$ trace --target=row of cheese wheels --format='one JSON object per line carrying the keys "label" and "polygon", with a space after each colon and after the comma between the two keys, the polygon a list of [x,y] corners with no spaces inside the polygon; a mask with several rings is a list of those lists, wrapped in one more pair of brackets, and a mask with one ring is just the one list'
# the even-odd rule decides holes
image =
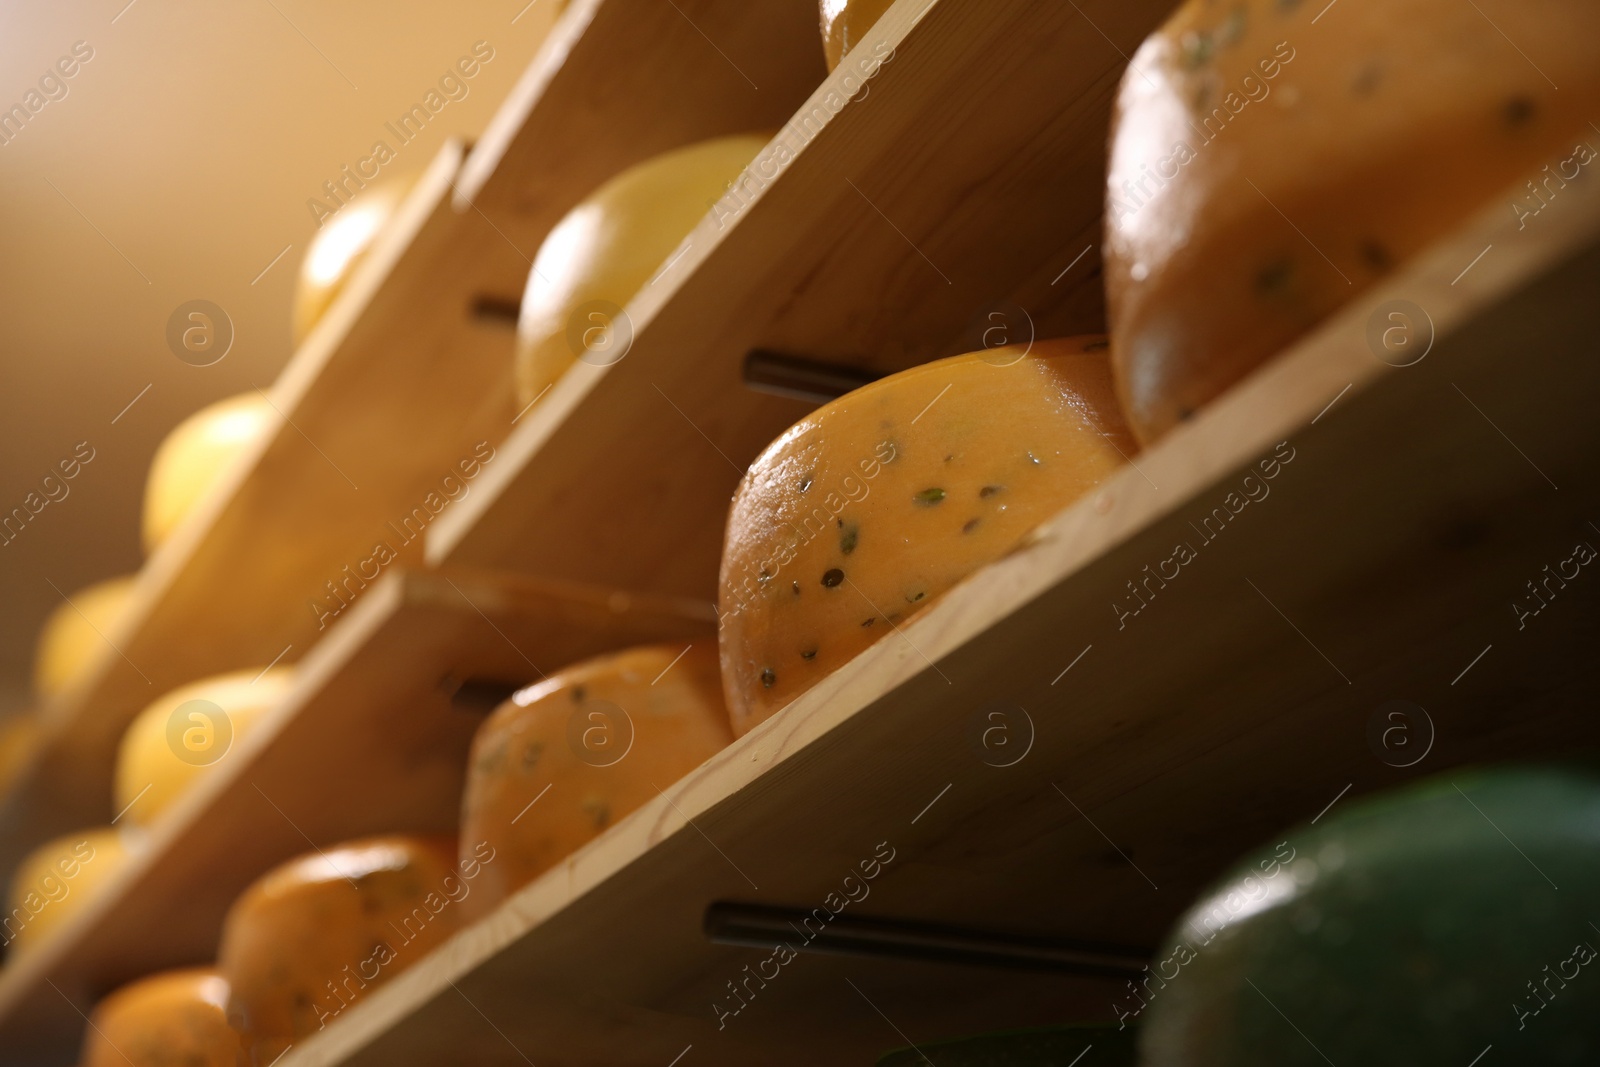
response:
{"label": "row of cheese wheels", "polygon": [[[1323,15],[1286,0],[1193,1],[1141,48],[1121,91],[1108,188],[1105,256],[1112,337],[1061,340],[943,360],[888,378],[828,405],[784,435],[750,468],[733,503],[721,576],[722,681],[729,718],[703,716],[705,700],[680,694],[679,722],[699,722],[701,750],[686,735],[656,748],[639,735],[637,756],[693,766],[732,733],[746,732],[984,564],[1007,553],[1038,521],[1098,484],[1138,447],[1161,435],[1527,171],[1531,198],[1542,207],[1571,179],[1560,163],[1593,158],[1569,140],[1600,73],[1581,43],[1600,15],[1569,0],[1544,0],[1523,29],[1547,65],[1540,75],[1501,54],[1505,40],[1487,21],[1439,0],[1402,0],[1311,30]],[[607,342],[573,317],[598,302],[624,306],[768,139],[754,134],[688,146],[637,166],[605,184],[554,229],[539,252],[522,307],[515,371],[524,402],[532,404],[571,365]],[[570,741],[571,710],[540,728],[502,708],[477,742],[466,807],[513,826],[534,801],[517,775],[538,768],[548,784],[552,757],[594,769]],[[462,830],[485,885],[504,880],[502,896],[645,799],[621,797],[614,782],[552,822],[525,817],[540,840],[495,849],[492,834]],[[353,855],[405,856],[373,870],[404,870],[413,888],[467,878],[465,866],[426,865],[437,844],[388,841],[353,845]],[[831,60],[849,51],[885,4],[824,2]],[[522,694],[526,710],[558,693],[577,706],[601,696],[596,680]],[[1422,26],[1448,34],[1453,47],[1415,55],[1395,45]],[[1453,162],[1446,180],[1410,179],[1394,160]],[[380,216],[399,203],[403,190],[371,189],[366,200]],[[1577,90],[1557,98],[1544,73]],[[1336,42],[1295,43],[1314,31]],[[337,874],[316,883],[340,893]]]}
{"label": "row of cheese wheels", "polygon": [[[1482,13],[1447,0],[1407,0],[1324,17],[1296,0],[1189,0],[1138,51],[1120,90],[1107,187],[1104,257],[1111,330],[1107,345],[1110,390],[1092,417],[1102,425],[1125,423],[1141,444],[1156,439],[1521,176],[1527,188],[1509,207],[1524,222],[1544,209],[1597,153],[1588,142],[1587,103],[1600,89],[1600,70],[1586,45],[1600,10],[1577,0],[1539,0],[1514,26],[1521,49],[1542,59],[1530,65]],[[537,255],[521,307],[515,369],[522,404],[532,404],[578,360],[605,362],[617,340],[606,308],[620,309],[647,283],[716,199],[769,142],[764,133],[688,145],[633,167],[602,185],[551,231]],[[254,392],[213,405],[177,428],[156,456],[146,493],[145,541],[153,549],[191,511],[232,459],[266,431],[274,413]],[[309,332],[402,203],[410,178],[367,187],[320,231],[303,264],[293,315],[297,337]],[[36,671],[41,700],[63,689],[126,598],[132,582],[122,578],[87,591],[50,621]],[[886,0],[822,0],[823,37],[831,66],[859,43],[888,6]],[[913,405],[926,376],[943,374],[937,364],[885,384]],[[1422,29],[1450,46],[1415,51],[1407,45]],[[1069,390],[1102,394],[1100,371],[1093,369]]]}
{"label": "row of cheese wheels", "polygon": [[[99,1007],[86,1035],[84,1064],[204,1064],[267,1063],[418,960],[462,926],[482,916],[595,837],[729,743],[734,733],[723,705],[717,648],[709,640],[687,647],[646,646],[596,658],[567,668],[513,695],[478,730],[471,748],[459,841],[403,835],[366,839],[314,851],[267,872],[241,895],[226,917],[216,967],[152,975],[116,992]],[[176,752],[164,731],[151,728],[196,698],[222,708],[238,736],[251,728],[290,685],[290,672],[273,670],[255,681],[269,688],[254,691],[247,676],[232,676],[187,688],[155,704],[135,722],[123,744],[118,770],[118,801],[132,793],[126,829],[103,828],[62,837],[31,854],[15,876],[3,928],[23,959],[107,888],[142,845],[141,832],[205,772]]]}

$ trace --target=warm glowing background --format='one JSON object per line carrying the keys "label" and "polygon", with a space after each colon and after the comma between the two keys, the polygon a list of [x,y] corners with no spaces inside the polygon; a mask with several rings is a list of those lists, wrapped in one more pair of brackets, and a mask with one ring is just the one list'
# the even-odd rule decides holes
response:
{"label": "warm glowing background", "polygon": [[[305,201],[382,137],[399,153],[384,173],[423,167],[448,135],[478,133],[533,54],[555,0],[476,0],[462,5],[413,0],[245,0],[224,4],[188,0],[0,1],[0,109],[10,109],[76,41],[88,41],[95,54],[68,82],[68,96],[47,104],[0,155],[0,513],[10,512],[82,440],[97,450],[63,501],[48,505],[0,555],[0,715],[27,702],[34,633],[59,600],[50,583],[66,592],[139,565],[139,504],[148,463],[161,437],[183,417],[210,401],[272,380],[291,355],[290,308],[294,277],[315,225]],[[177,305],[199,297],[227,310],[237,331],[232,351],[215,366],[197,369],[174,358],[164,342],[166,319]],[[479,39],[496,49],[463,100],[449,104],[403,149],[382,127],[414,104]],[[152,388],[113,426],[111,420],[148,384]],[[286,245],[293,247],[252,285]]]}

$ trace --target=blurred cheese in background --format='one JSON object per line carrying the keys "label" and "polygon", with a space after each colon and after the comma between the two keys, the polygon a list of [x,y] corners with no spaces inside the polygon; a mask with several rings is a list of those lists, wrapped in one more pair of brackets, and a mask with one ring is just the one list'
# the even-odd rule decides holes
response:
{"label": "blurred cheese in background", "polygon": [[516,694],[485,721],[474,737],[463,804],[461,839],[463,861],[485,843],[495,852],[496,861],[485,866],[478,890],[464,904],[470,917],[485,914],[512,892],[560,862],[621,819],[731,742],[732,735],[722,701],[716,646],[706,640],[691,647],[649,646],[598,657],[567,668]]}
{"label": "blurred cheese in background", "polygon": [[279,667],[268,670],[255,669],[208,678],[169,692],[145,708],[124,732],[117,759],[114,803],[119,816],[133,826],[149,826],[201,776],[218,763],[264,713],[286,694],[293,676],[293,668]]}
{"label": "blurred cheese in background", "polygon": [[833,71],[843,58],[860,40],[892,5],[893,0],[821,0],[821,22],[822,36],[828,69]]}
{"label": "blurred cheese in background", "polygon": [[277,414],[261,392],[251,391],[214,403],[191,415],[170,432],[155,454],[146,486],[143,521],[143,540],[146,552],[152,554],[205,497],[229,465],[265,435]]}
{"label": "blurred cheese in background", "polygon": [[631,326],[615,321],[621,310],[661,270],[665,262],[770,139],[763,133],[720,138],[677,149],[638,164],[611,179],[571,210],[547,236],[536,256],[521,305],[516,354],[516,377],[520,406],[532,403],[586,351],[592,362],[606,364],[621,358],[631,340]]}
{"label": "blurred cheese in background", "polygon": [[39,635],[36,648],[34,677],[36,694],[41,701],[53,699],[72,684],[107,644],[108,639],[129,602],[137,579],[135,574],[103,581],[76,592],[52,611]]}
{"label": "blurred cheese in background", "polygon": [[197,968],[161,972],[122,986],[97,1004],[87,1026],[79,1067],[236,1067],[241,1047],[239,1036],[226,1021],[227,984],[214,969]]}
{"label": "blurred cheese in background", "polygon": [[[14,71],[7,107],[80,40],[95,52],[65,83],[70,95],[51,102],[0,150],[7,174],[0,290],[6,293],[0,340],[0,511],[19,505],[81,440],[95,449],[96,459],[4,551],[0,587],[0,716],[31,704],[32,639],[61,598],[45,578],[64,592],[137,567],[142,555],[139,514],[148,466],[165,432],[208,403],[276,380],[294,353],[290,322],[297,267],[320,229],[307,201],[327,199],[325,183],[360,163],[381,139],[396,155],[381,174],[424,171],[448,139],[478,136],[535,55],[556,15],[550,0],[489,18],[475,8],[426,0],[352,0],[334,5],[217,6],[183,0],[160,8],[143,3],[92,15],[73,4],[7,4],[0,41],[0,70]],[[174,355],[166,332],[175,310],[197,298],[217,304],[231,321],[234,342],[221,362],[200,368]],[[388,130],[431,93],[450,101],[404,143]],[[472,49],[481,40],[494,52],[489,63]]]}
{"label": "blurred cheese in background", "polygon": [[11,951],[19,953],[32,950],[81,911],[112,881],[125,865],[130,854],[122,835],[112,827],[81,830],[52,840],[29,854],[13,874],[5,915],[0,920],[0,937]]}
{"label": "blurred cheese in background", "polygon": [[292,329],[296,344],[302,342],[345,286],[415,183],[416,174],[391,177],[368,185],[317,231],[301,263],[294,299]]}

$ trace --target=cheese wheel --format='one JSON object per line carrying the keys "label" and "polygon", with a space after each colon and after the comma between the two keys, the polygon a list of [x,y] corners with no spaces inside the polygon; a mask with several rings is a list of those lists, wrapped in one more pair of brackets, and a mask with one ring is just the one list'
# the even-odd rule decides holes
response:
{"label": "cheese wheel", "polygon": [[129,575],[103,581],[78,591],[52,611],[42,629],[37,643],[34,672],[35,691],[41,701],[52,700],[75,682],[102,651],[109,648],[108,642],[132,596],[137,576]]}
{"label": "cheese wheel", "polygon": [[418,961],[459,927],[463,882],[455,870],[454,840],[391,836],[360,840],[305,855],[279,866],[255,882],[231,907],[224,925],[217,966],[229,987],[228,1021],[241,1033],[250,1062],[267,1065],[297,1040],[322,1028],[371,990]]}
{"label": "cheese wheel", "polygon": [[998,349],[940,360],[886,378],[832,401],[791,428],[754,462],[737,490],[728,522],[720,583],[721,644],[725,689],[735,732],[741,735],[911,617],[971,572],[1009,553],[1032,528],[1113,473],[1136,448],[1115,406],[1103,338],[1073,338]]}
{"label": "cheese wheel", "polygon": [[690,647],[661,645],[638,648],[584,661],[516,694],[485,721],[474,738],[463,805],[461,850],[492,848],[495,860],[484,865],[479,887],[466,903],[470,915],[482,915],[523,885],[555,865],[732,741],[723,703],[715,643],[705,640]]}
{"label": "cheese wheel", "polygon": [[845,54],[855,47],[866,33],[892,5],[893,0],[821,0],[821,25],[825,56],[829,71],[836,69]]}
{"label": "cheese wheel", "polygon": [[1545,215],[1526,226],[1559,225],[1561,188],[1588,161],[1600,139],[1586,124],[1600,86],[1594,41],[1600,32],[1600,6],[1584,0],[1534,0],[1496,7],[1491,21],[1481,6],[1452,0],[1403,0],[1331,6],[1299,0],[1189,0],[1139,49],[1121,83],[1109,171],[1105,269],[1117,386],[1134,431],[1151,441],[1281,350],[1379,278],[1498,197],[1510,218],[1549,203]]}
{"label": "cheese wheel", "polygon": [[157,973],[119,988],[95,1006],[87,1028],[79,1067],[234,1067],[239,1061],[240,1039],[226,1019],[227,984],[214,969],[196,968]]}
{"label": "cheese wheel", "polygon": [[0,923],[0,939],[15,953],[30,952],[84,909],[126,865],[130,854],[120,833],[111,827],[84,830],[59,837],[36,849],[23,860],[13,876],[5,915]]}
{"label": "cheese wheel", "polygon": [[115,775],[115,808],[132,825],[148,826],[203,774],[225,757],[246,731],[287,692],[293,676],[292,668],[280,667],[264,671],[257,669],[207,678],[167,693],[144,709],[126,730],[121,741]]}
{"label": "cheese wheel", "polygon": [[297,281],[292,314],[292,335],[297,346],[307,336],[348,282],[415,184],[416,174],[407,174],[372,182],[360,191],[320,226],[302,261]]}
{"label": "cheese wheel", "polygon": [[617,321],[618,312],[654,277],[675,250],[767,142],[767,134],[724,137],[673,150],[639,164],[612,178],[569,212],[547,236],[536,257],[521,305],[516,352],[516,380],[521,405],[532,403],[582,355],[592,363],[606,364],[622,357],[631,341],[631,326]]}
{"label": "cheese wheel", "polygon": [[143,541],[146,552],[152,554],[207,495],[230,465],[267,433],[278,415],[261,392],[251,391],[211,404],[185,419],[163,441],[155,454],[146,485],[143,518]]}

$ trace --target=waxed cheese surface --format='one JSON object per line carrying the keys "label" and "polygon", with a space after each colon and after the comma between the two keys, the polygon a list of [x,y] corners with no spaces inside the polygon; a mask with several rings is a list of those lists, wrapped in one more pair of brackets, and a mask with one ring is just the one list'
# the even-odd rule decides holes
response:
{"label": "waxed cheese surface", "polygon": [[292,335],[297,344],[304,340],[345,287],[401,205],[415,183],[417,175],[402,175],[372,183],[361,189],[329,218],[319,220],[319,228],[302,261],[297,279],[292,314]]}
{"label": "waxed cheese surface", "polygon": [[74,683],[106,646],[106,635],[113,634],[133,594],[137,576],[129,575],[106,580],[75,592],[52,612],[41,631],[37,642],[34,676],[35,691],[41,700],[50,700]]}
{"label": "waxed cheese surface", "polygon": [[130,853],[123,836],[116,828],[100,827],[63,835],[35,849],[21,863],[11,877],[5,916],[0,917],[0,935],[9,951],[22,954],[45,942],[99,896],[125,867]]}
{"label": "waxed cheese surface", "polygon": [[1535,0],[1497,7],[1493,23],[1474,4],[1448,0],[1406,0],[1336,5],[1278,0],[1190,1],[1138,50],[1120,89],[1107,189],[1106,279],[1118,390],[1140,439],[1151,441],[1476,211],[1499,201],[1507,218],[1557,227],[1563,187],[1587,169],[1600,137],[1590,125],[1600,84],[1593,42],[1600,36],[1600,6],[1586,0]]}
{"label": "waxed cheese surface", "polygon": [[420,960],[461,925],[460,900],[473,885],[466,869],[457,869],[454,840],[395,836],[366,839],[302,856],[268,872],[232,905],[224,925],[217,966],[230,987],[229,1020],[241,1032],[253,1062],[268,1063],[301,1038],[326,1026],[375,988]]}
{"label": "waxed cheese surface", "polygon": [[731,509],[722,565],[719,602],[725,689],[736,732],[748,730],[877,640],[893,640],[898,627],[971,572],[1005,555],[1036,525],[1106,479],[1136,450],[1115,408],[1102,337],[1035,343],[1026,355],[1016,347],[944,359],[887,378],[839,398],[788,430],[753,464],[740,486]]}
{"label": "waxed cheese surface", "polygon": [[667,260],[767,142],[767,134],[720,138],[676,149],[638,164],[608,181],[573,209],[552,230],[541,246],[530,272],[519,315],[515,371],[520,405],[531,404],[581,357],[590,365],[605,366],[625,355],[633,330],[620,311],[657,275]]}
{"label": "waxed cheese surface", "polygon": [[227,984],[215,970],[199,968],[158,973],[123,986],[96,1005],[86,1030],[80,1067],[235,1067],[241,1048],[240,1037],[226,1020]]}
{"label": "waxed cheese surface", "polygon": [[827,64],[830,71],[836,68],[844,56],[858,45],[863,37],[890,7],[894,0],[821,0],[820,10],[822,35]]}
{"label": "waxed cheese surface", "polygon": [[515,890],[557,864],[731,742],[733,736],[723,704],[715,643],[704,639],[685,650],[685,645],[647,646],[582,662],[516,694],[487,719],[474,738],[464,799],[461,839],[462,852],[484,841],[497,853],[495,862],[485,867],[479,892],[466,903],[469,915],[483,914]]}
{"label": "waxed cheese surface", "polygon": [[251,391],[214,403],[181,422],[163,441],[154,456],[145,489],[142,535],[146,553],[153,553],[206,497],[229,467],[271,430],[279,415],[261,392]]}
{"label": "waxed cheese surface", "polygon": [[234,746],[288,690],[293,670],[280,667],[266,670],[256,669],[213,677],[173,690],[150,704],[128,727],[119,746],[114,785],[116,813],[132,825],[149,826],[200,778],[227,758]]}

